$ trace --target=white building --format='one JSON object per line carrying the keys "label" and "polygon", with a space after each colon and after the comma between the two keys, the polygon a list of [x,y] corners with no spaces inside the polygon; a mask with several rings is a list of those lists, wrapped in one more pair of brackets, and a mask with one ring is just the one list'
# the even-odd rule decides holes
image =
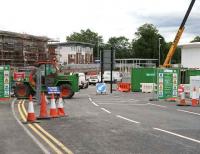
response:
{"label": "white building", "polygon": [[179,45],[180,48],[181,46],[181,63],[182,67],[189,68],[200,68],[200,42],[193,42],[195,43],[191,43]]}
{"label": "white building", "polygon": [[64,42],[60,43],[56,43],[47,45],[49,46],[49,51],[51,51],[51,55],[53,53],[55,53],[57,60],[62,64],[88,64],[93,63],[93,49],[94,45],[89,43],[77,42]]}

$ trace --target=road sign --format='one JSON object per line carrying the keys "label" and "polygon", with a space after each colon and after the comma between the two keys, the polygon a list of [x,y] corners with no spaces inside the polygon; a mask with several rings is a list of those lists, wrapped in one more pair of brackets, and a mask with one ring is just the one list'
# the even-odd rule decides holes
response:
{"label": "road sign", "polygon": [[13,80],[16,81],[20,81],[25,79],[25,72],[14,72],[13,75]]}
{"label": "road sign", "polygon": [[60,94],[60,88],[58,87],[47,87],[48,93],[49,94]]}
{"label": "road sign", "polygon": [[179,71],[176,69],[158,69],[157,73],[158,81],[158,92],[157,90],[158,94],[158,98],[161,99],[172,98],[176,98],[178,95],[178,83]]}
{"label": "road sign", "polygon": [[10,97],[10,66],[6,65],[7,66],[0,66],[0,98],[6,98]]}
{"label": "road sign", "polygon": [[101,93],[99,94],[103,93],[106,93],[106,84],[104,83],[97,83],[96,85],[96,89],[97,93]]}
{"label": "road sign", "polygon": [[[103,57],[104,61],[103,59],[104,63],[104,70],[111,70],[111,50],[104,50]],[[115,52],[113,52],[113,69],[115,66],[114,67],[115,64]]]}

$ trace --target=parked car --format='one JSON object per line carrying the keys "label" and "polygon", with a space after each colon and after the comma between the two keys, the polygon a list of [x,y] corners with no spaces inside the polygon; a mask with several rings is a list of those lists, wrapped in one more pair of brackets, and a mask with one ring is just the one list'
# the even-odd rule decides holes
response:
{"label": "parked car", "polygon": [[[121,82],[122,80],[122,74],[121,73],[117,71],[113,71],[112,74],[112,82]],[[111,80],[111,72],[109,71],[105,71],[103,75],[103,78],[104,82],[110,82]]]}
{"label": "parked car", "polygon": [[100,81],[98,75],[93,75],[89,77],[89,84],[95,84],[99,82]]}
{"label": "parked car", "polygon": [[84,73],[78,73],[79,79],[79,88],[82,89],[88,88],[89,82],[88,84],[88,80],[86,80],[86,77]]}

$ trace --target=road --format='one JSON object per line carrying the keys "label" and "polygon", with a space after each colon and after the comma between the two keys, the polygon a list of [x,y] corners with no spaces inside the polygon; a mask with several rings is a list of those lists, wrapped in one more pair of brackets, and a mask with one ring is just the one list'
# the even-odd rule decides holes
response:
{"label": "road", "polygon": [[13,114],[13,112],[14,108],[11,107],[13,99],[9,100],[11,101],[0,101],[0,141],[1,139],[0,146],[0,153],[3,154],[13,154],[11,153],[18,154],[27,154],[27,152],[30,154],[41,154],[43,153],[41,149],[37,146],[33,140],[25,131],[24,127],[23,127],[19,124],[21,123],[20,121],[18,122],[16,118]]}
{"label": "road", "polygon": [[[173,102],[150,102],[148,101],[152,94],[130,93],[121,93],[114,91],[114,94],[100,95],[96,95],[95,88],[91,86],[87,90],[83,90],[73,99],[66,101],[65,106],[66,111],[69,115],[67,118],[54,120],[49,122],[41,123],[42,126],[49,132],[58,138],[75,153],[79,154],[114,154],[153,153],[151,154],[160,153],[200,153],[200,108],[184,107],[177,107]],[[191,113],[183,112],[185,111],[190,111]]]}
{"label": "road", "polygon": [[[0,153],[25,153],[29,148],[30,153],[44,153],[44,148],[51,153],[65,153],[84,154],[147,154],[164,153],[168,154],[181,153],[200,153],[200,107],[179,107],[173,102],[157,101],[159,102],[150,102],[148,98],[152,98],[152,94],[136,93],[121,93],[114,90],[112,94],[98,95],[96,94],[94,86],[91,86],[87,89],[81,90],[73,99],[67,100],[64,102],[65,111],[68,115],[67,117],[57,118],[49,120],[44,120],[37,124],[30,124],[36,128],[41,127],[38,131],[44,135],[47,140],[43,140],[39,134],[34,132],[29,125],[23,124],[23,126],[29,130],[35,137],[44,147],[43,149],[33,141],[11,115],[12,111],[9,111],[7,117],[11,118],[1,128],[4,134],[1,133],[1,137],[6,136],[7,141],[6,143],[13,139],[12,144],[8,144],[6,148],[2,141],[0,145],[1,150]],[[23,111],[23,104],[27,108],[27,101],[15,101],[14,111],[15,111],[18,119],[23,119],[17,107],[21,106],[24,114],[26,113],[25,108]],[[34,105],[37,116],[39,112],[39,105]],[[2,113],[10,107],[8,106],[5,108],[1,107]],[[1,120],[2,125],[5,122]],[[17,143],[23,143],[18,145]]]}

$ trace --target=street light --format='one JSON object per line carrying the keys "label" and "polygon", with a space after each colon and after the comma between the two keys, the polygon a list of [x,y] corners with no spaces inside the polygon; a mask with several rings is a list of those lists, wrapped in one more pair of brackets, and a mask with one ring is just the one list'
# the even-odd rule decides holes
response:
{"label": "street light", "polygon": [[160,65],[160,49],[161,45],[160,40],[163,38],[159,38],[159,67]]}

